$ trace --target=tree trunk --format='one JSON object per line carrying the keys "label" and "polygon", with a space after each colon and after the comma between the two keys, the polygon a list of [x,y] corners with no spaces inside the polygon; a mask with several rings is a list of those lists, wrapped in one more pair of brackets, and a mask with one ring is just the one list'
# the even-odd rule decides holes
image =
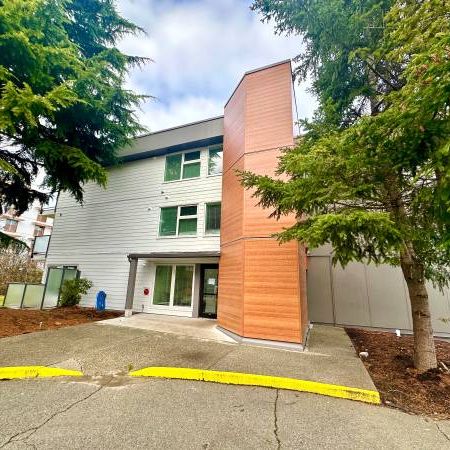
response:
{"label": "tree trunk", "polygon": [[428,295],[425,283],[424,273],[422,264],[416,259],[416,255],[411,246],[407,246],[401,253],[401,266],[408,288],[412,312],[414,339],[414,364],[417,370],[423,372],[437,367],[437,363],[430,312]]}

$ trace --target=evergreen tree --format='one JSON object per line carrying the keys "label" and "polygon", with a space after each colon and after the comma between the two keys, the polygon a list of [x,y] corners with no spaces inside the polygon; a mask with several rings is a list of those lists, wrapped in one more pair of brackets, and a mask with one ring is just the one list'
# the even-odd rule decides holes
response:
{"label": "evergreen tree", "polygon": [[416,368],[423,372],[437,366],[426,283],[428,279],[442,288],[448,285],[450,276],[450,0],[319,0],[312,2],[305,0],[256,0],[252,8],[262,13],[264,19],[275,19],[278,32],[300,34],[306,49],[297,59],[299,63],[296,73],[302,80],[309,74],[313,80],[312,90],[319,100],[319,107],[312,121],[303,123],[305,132],[294,149],[286,150],[280,160],[278,171],[282,178],[271,178],[248,173],[242,175],[244,186],[254,188],[262,206],[272,209],[275,217],[294,212],[298,218],[297,224],[277,235],[281,241],[296,239],[313,248],[330,242],[334,249],[334,261],[345,265],[351,261],[386,263],[400,266],[407,284],[411,303],[415,343],[414,360]]}
{"label": "evergreen tree", "polygon": [[133,113],[143,97],[124,88],[125,78],[130,67],[144,63],[146,59],[122,54],[115,45],[123,36],[140,32],[139,28],[119,15],[112,0],[0,0],[0,204],[13,205],[20,214],[35,199],[45,202],[49,195],[35,188],[34,183],[39,170],[45,169],[45,184],[50,194],[60,190],[70,192],[78,201],[82,201],[84,183],[92,181],[104,186],[108,180],[104,166],[116,162],[116,150],[128,144],[130,139],[142,130]]}

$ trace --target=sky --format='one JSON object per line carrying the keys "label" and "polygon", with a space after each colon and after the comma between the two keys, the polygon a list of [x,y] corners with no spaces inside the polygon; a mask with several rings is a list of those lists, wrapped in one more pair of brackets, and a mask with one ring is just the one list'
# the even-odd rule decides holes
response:
{"label": "sky", "polygon": [[[133,70],[126,85],[137,92],[151,95],[156,98],[147,100],[137,114],[141,122],[151,132],[223,114],[223,107],[242,76],[246,71],[294,57],[301,52],[302,43],[299,36],[275,36],[273,23],[261,23],[261,16],[250,10],[251,0],[116,0],[118,9],[122,15],[144,29],[146,34],[126,37],[119,44],[120,49],[129,54],[148,57],[154,60],[143,68]],[[296,86],[297,104],[300,118],[311,117],[315,107],[314,99],[307,91],[307,85]]]}

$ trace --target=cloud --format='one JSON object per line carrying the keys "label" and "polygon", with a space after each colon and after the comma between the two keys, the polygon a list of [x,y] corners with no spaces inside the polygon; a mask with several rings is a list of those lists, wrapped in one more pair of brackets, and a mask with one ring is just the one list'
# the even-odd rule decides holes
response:
{"label": "cloud", "polygon": [[[118,8],[123,15],[146,30],[147,34],[124,38],[119,47],[127,53],[153,58],[154,62],[132,72],[128,84],[133,90],[155,96],[156,100],[148,100],[138,114],[143,123],[152,131],[223,114],[223,106],[244,72],[256,68],[295,56],[301,51],[301,41],[299,37],[276,36],[273,31],[273,24],[262,24],[257,14],[249,10],[250,2],[245,0],[118,0]],[[300,117],[310,116],[315,106],[313,99],[305,90],[305,86],[296,87]]]}

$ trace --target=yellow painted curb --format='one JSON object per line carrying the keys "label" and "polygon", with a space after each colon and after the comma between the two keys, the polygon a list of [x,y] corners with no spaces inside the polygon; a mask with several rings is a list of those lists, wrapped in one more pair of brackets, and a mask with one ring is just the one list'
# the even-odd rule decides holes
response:
{"label": "yellow painted curb", "polygon": [[0,367],[0,380],[11,379],[35,378],[40,377],[54,377],[67,376],[76,377],[83,376],[83,373],[79,371],[63,369],[54,367],[38,366],[17,366],[15,367]]}
{"label": "yellow painted curb", "polygon": [[298,391],[319,394],[334,397],[360,401],[373,404],[381,404],[379,393],[376,391],[323,383],[290,378],[252,374],[186,368],[168,367],[149,367],[131,372],[130,375],[134,377],[152,377],[194,380],[228,384],[257,386]]}

